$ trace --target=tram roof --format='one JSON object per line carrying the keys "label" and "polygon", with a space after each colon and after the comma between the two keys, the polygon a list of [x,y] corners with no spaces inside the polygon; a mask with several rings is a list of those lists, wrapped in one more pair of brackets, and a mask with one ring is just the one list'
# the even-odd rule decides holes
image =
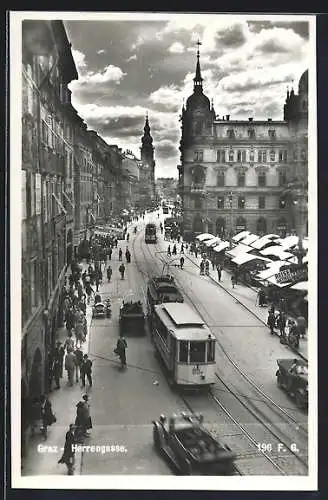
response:
{"label": "tram roof", "polygon": [[159,318],[178,340],[207,340],[210,333],[213,340],[216,338],[212,335],[209,329],[197,312],[192,309],[187,303],[163,303],[155,306],[155,310]]}

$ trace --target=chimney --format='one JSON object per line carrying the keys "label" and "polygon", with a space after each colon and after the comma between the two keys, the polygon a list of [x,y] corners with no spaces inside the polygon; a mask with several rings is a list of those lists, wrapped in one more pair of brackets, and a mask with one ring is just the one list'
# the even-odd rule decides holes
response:
{"label": "chimney", "polygon": [[226,120],[229,121],[230,119],[230,115],[226,115]]}
{"label": "chimney", "polygon": [[254,118],[250,117],[247,119],[251,122],[254,120],[252,119]]}
{"label": "chimney", "polygon": [[272,118],[268,118],[268,122],[272,122]]}

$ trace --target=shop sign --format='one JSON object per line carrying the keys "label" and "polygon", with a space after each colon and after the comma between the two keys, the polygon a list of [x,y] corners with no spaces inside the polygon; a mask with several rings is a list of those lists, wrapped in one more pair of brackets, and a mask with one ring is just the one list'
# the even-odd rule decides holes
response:
{"label": "shop sign", "polygon": [[294,282],[307,281],[308,279],[308,272],[307,268],[300,268],[296,269],[288,269],[281,271],[277,274],[275,276],[277,283],[281,284]]}

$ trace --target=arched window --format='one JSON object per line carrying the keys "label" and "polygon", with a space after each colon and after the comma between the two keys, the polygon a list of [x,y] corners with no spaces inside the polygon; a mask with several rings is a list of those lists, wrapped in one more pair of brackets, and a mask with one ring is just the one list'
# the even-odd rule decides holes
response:
{"label": "arched window", "polygon": [[219,217],[216,221],[216,235],[217,233],[218,237],[222,237],[224,235],[225,227],[225,220],[223,217]]}
{"label": "arched window", "polygon": [[254,162],[254,150],[251,150],[250,153],[250,162]]}
{"label": "arched window", "polygon": [[229,162],[233,162],[234,160],[234,152],[235,151],[231,150],[229,152]]}
{"label": "arched window", "polygon": [[192,228],[193,226],[193,232],[197,233],[201,233],[205,232],[203,230],[204,226],[203,221],[200,215],[195,215],[194,220],[193,218],[193,223]]}
{"label": "arched window", "polygon": [[243,196],[239,196],[238,199],[238,208],[243,210],[245,207],[245,197]]}
{"label": "arched window", "polygon": [[275,153],[275,152],[276,151],[272,150],[270,152],[270,161],[273,162],[275,161],[275,155],[276,157]]}
{"label": "arched window", "polygon": [[236,230],[239,232],[245,230],[246,230],[246,220],[242,217],[238,217],[236,221]]}
{"label": "arched window", "polygon": [[240,164],[241,160],[241,152],[239,149],[237,152],[237,162],[239,162]]}
{"label": "arched window", "polygon": [[217,186],[220,187],[224,187],[225,185],[225,175],[224,171],[220,171],[222,172],[218,172],[217,179]]}
{"label": "arched window", "polygon": [[260,217],[257,222],[257,234],[259,235],[263,235],[267,233],[267,223],[265,218],[261,217]]}

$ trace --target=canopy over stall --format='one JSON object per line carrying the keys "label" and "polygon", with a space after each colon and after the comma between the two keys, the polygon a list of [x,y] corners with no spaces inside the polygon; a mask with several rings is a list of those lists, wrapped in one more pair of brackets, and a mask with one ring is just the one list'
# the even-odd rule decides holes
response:
{"label": "canopy over stall", "polygon": [[285,252],[283,248],[279,245],[275,245],[267,248],[263,250],[260,250],[261,255],[268,256],[274,256],[279,257],[280,260],[285,260],[289,259],[294,258],[293,254],[289,252]]}
{"label": "canopy over stall", "polygon": [[226,254],[228,256],[233,258],[240,254],[249,252],[255,249],[252,248],[252,247],[245,245],[241,243],[231,250],[227,251]]}
{"label": "canopy over stall", "polygon": [[304,281],[295,284],[290,287],[291,289],[304,291],[308,291],[308,281]]}
{"label": "canopy over stall", "polygon": [[238,242],[251,233],[250,232],[250,231],[245,230],[241,232],[236,235],[232,238],[233,241]]}
{"label": "canopy over stall", "polygon": [[260,237],[254,234],[250,234],[243,238],[241,242],[246,245],[250,245],[257,240],[261,238]]}
{"label": "canopy over stall", "polygon": [[218,245],[213,248],[214,251],[218,253],[224,250],[230,246],[229,242],[225,241],[220,241],[222,242],[218,244]]}
{"label": "canopy over stall", "polygon": [[232,258],[232,262],[240,266],[241,265],[251,261],[256,261],[254,260],[270,262],[270,259],[253,255],[251,255],[247,253],[237,255],[233,260]]}
{"label": "canopy over stall", "polygon": [[215,246],[221,242],[221,239],[217,237],[216,237],[212,239],[210,239],[205,241],[205,245],[208,247]]}
{"label": "canopy over stall", "polygon": [[[264,270],[259,272],[255,278],[257,280],[266,280],[280,271],[281,267],[285,266],[287,265],[285,261],[276,261],[272,262],[272,260],[268,265],[268,267]],[[291,264],[287,264],[288,265],[290,265]]]}
{"label": "canopy over stall", "polygon": [[207,233],[203,233],[201,234],[197,236],[196,235],[196,239],[197,239],[202,242],[202,241],[211,240],[209,239],[214,239],[215,237],[214,235]]}
{"label": "canopy over stall", "polygon": [[265,236],[264,236],[260,238],[251,243],[251,246],[255,249],[262,250],[265,246],[270,245],[272,246],[275,245],[275,241]]}

